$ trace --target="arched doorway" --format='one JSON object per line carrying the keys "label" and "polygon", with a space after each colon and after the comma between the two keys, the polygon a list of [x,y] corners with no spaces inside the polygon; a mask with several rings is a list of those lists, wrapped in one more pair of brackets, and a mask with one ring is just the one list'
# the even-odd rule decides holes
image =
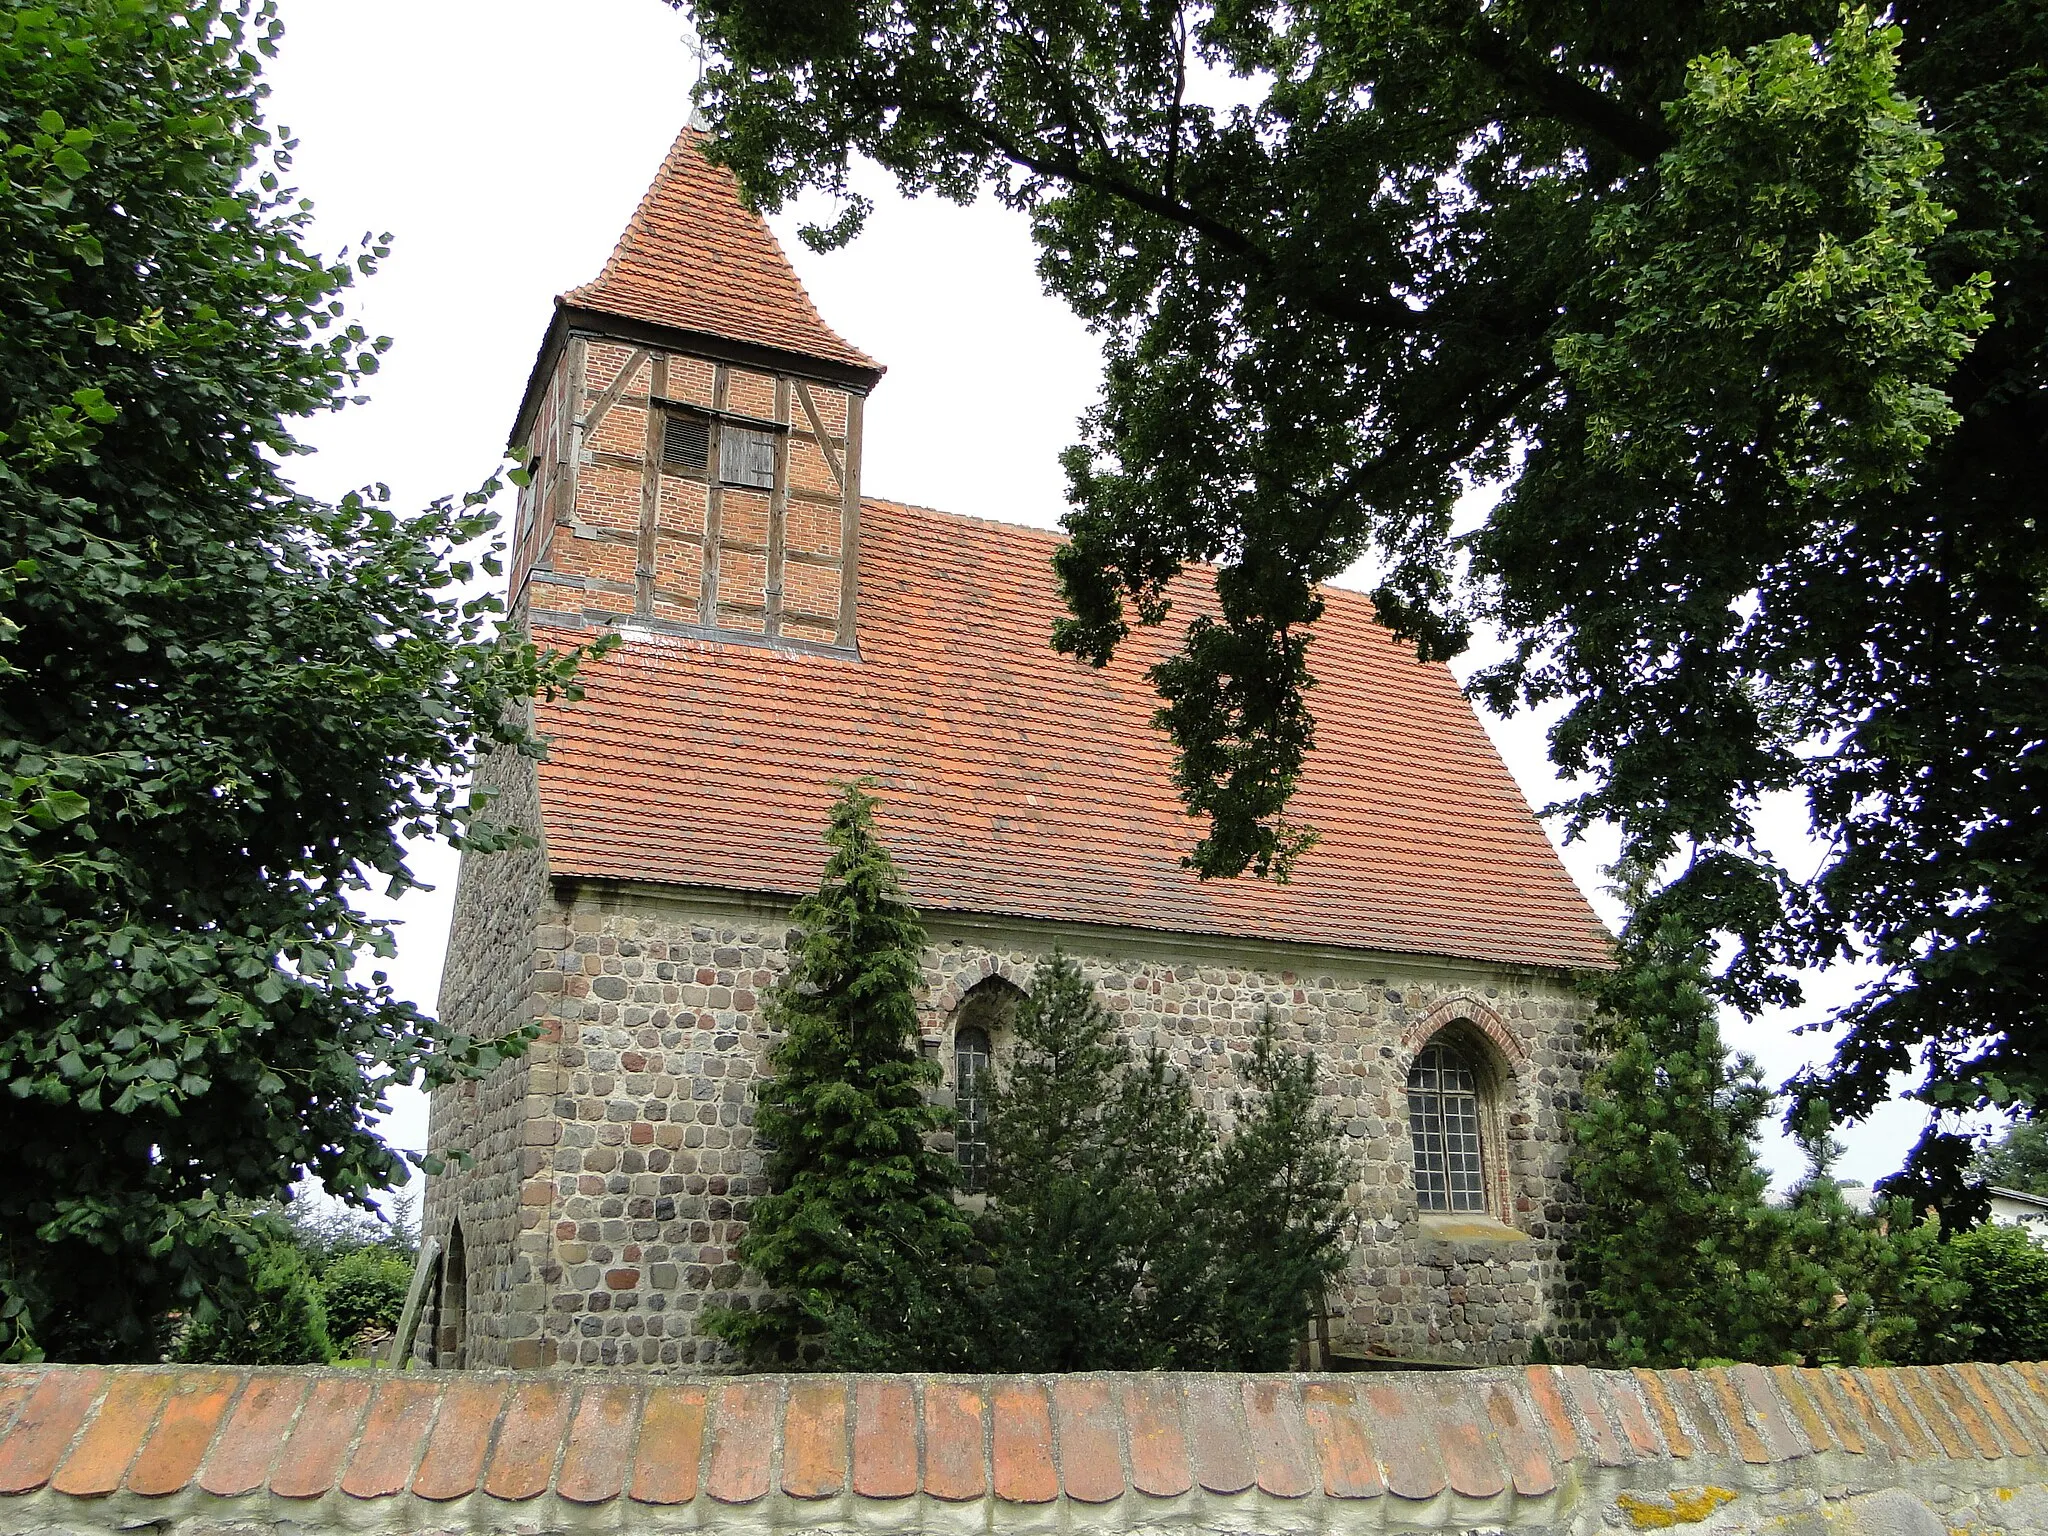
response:
{"label": "arched doorway", "polygon": [[467,1283],[465,1241],[461,1224],[452,1224],[446,1252],[441,1260],[438,1294],[436,1298],[436,1326],[434,1339],[433,1362],[439,1368],[464,1368],[467,1363],[466,1317],[467,1307]]}

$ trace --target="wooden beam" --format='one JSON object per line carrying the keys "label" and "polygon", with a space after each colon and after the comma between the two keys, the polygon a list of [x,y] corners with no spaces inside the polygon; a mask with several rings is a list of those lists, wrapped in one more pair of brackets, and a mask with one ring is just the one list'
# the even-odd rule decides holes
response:
{"label": "wooden beam", "polygon": [[[722,490],[716,472],[720,463],[722,422],[715,413],[709,425],[707,440],[707,463],[710,479],[707,494],[703,549],[701,563],[700,622],[707,627],[716,627],[719,595],[719,557],[722,529]],[[713,375],[713,406],[717,414],[726,410],[729,386],[728,368],[722,363],[715,363]]]}
{"label": "wooden beam", "polygon": [[[637,545],[635,615],[643,617],[651,615],[656,552],[656,540],[660,508],[662,467],[666,419],[663,412],[650,407],[646,412],[644,457],[641,469],[641,506]],[[668,365],[666,353],[655,357],[651,365],[650,393],[658,397],[666,393]]]}
{"label": "wooden beam", "polygon": [[768,531],[764,584],[765,632],[772,639],[779,631],[784,569],[786,488],[788,479],[789,445],[787,426],[790,415],[791,386],[788,377],[777,375],[775,385],[775,414],[784,429],[775,436],[773,478],[769,492]]}
{"label": "wooden beam", "polygon": [[423,1239],[392,1343],[392,1369],[401,1371],[407,1368],[421,1318],[427,1287],[436,1276],[441,1247],[438,1237],[430,1236]]}
{"label": "wooden beam", "polygon": [[[648,349],[641,347],[633,352],[614,379],[600,395],[579,425],[585,436],[592,434],[602,419],[623,394],[649,354]],[[582,403],[579,392],[576,404],[579,409]]]}
{"label": "wooden beam", "polygon": [[827,434],[807,383],[800,379],[795,381],[795,389],[814,436],[842,493],[846,485],[846,474]]}
{"label": "wooden beam", "polygon": [[859,486],[862,420],[864,400],[859,394],[847,397],[847,451],[842,491],[841,584],[837,634],[838,644],[851,648],[857,646],[856,607],[858,598],[859,522]]}

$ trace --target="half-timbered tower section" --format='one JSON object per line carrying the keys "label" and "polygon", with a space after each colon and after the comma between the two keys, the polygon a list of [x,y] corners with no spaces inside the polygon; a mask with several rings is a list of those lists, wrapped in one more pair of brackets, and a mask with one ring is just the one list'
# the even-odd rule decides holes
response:
{"label": "half-timbered tower section", "polygon": [[[1163,1047],[1218,1118],[1229,1115],[1234,1065],[1266,1017],[1322,1063],[1324,1091],[1356,1160],[1350,1268],[1329,1299],[1324,1349],[1342,1355],[1499,1362],[1524,1358],[1536,1336],[1568,1354],[1579,1331],[1563,1266],[1572,1227],[1564,1129],[1586,1065],[1574,971],[1605,962],[1606,939],[1446,669],[1416,664],[1356,594],[1334,591],[1314,641],[1318,743],[1293,812],[1321,836],[1286,883],[1196,880],[1180,863],[1193,831],[1175,798],[1147,672],[1167,641],[1140,633],[1100,671],[1053,653],[1055,536],[860,496],[861,404],[882,370],[822,322],[770,233],[686,132],[597,280],[562,297],[517,418],[535,473],[518,510],[513,609],[541,644],[570,644],[615,627],[625,644],[586,673],[587,699],[542,710],[547,760],[494,760],[482,777],[531,842],[464,861],[441,1003],[446,1020],[479,1036],[539,1025],[538,1042],[487,1080],[435,1093],[429,1141],[449,1169],[430,1181],[425,1221],[447,1256],[425,1349],[444,1364],[701,1368],[724,1358],[699,1325],[705,1308],[756,1293],[735,1252],[763,1176],[752,1105],[770,1043],[761,1002],[786,967],[790,905],[819,879],[826,813],[840,783],[868,775],[882,796],[881,827],[930,931],[920,1028],[958,1106],[963,1187],[981,1179],[986,1085],[1002,1074],[1017,999],[1055,945],[1074,955],[1133,1043]],[[1178,598],[1185,612],[1206,600],[1199,575]]]}

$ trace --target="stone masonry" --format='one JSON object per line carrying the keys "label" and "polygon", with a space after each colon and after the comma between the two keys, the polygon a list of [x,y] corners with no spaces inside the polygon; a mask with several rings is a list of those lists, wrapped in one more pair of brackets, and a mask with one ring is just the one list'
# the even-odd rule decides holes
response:
{"label": "stone masonry", "polygon": [[[436,1095],[434,1150],[466,1146],[474,1162],[431,1183],[426,1228],[448,1245],[459,1218],[470,1259],[466,1364],[699,1368],[723,1362],[723,1347],[698,1332],[701,1310],[755,1294],[735,1255],[750,1198],[764,1191],[761,1155],[752,1147],[753,1092],[774,1039],[759,1020],[762,998],[786,967],[787,906],[774,900],[558,881],[536,914],[526,850],[466,863],[443,1010],[456,1023],[487,1006],[494,1024],[525,1012],[542,1030],[529,1054],[475,1087]],[[950,1067],[952,1026],[971,989],[994,980],[1022,989],[1056,942],[1075,956],[1134,1047],[1162,1046],[1220,1120],[1236,1080],[1231,1063],[1269,1012],[1287,1041],[1315,1052],[1357,1169],[1353,1260],[1330,1310],[1334,1350],[1487,1363],[1525,1359],[1532,1336],[1567,1354],[1578,1332],[1564,1274],[1570,1216],[1561,1203],[1564,1121],[1585,1070],[1578,997],[1556,976],[1479,964],[935,914],[922,1003],[924,1046]],[[1487,1153],[1500,1198],[1491,1218],[1422,1216],[1415,1207],[1404,1086],[1412,1056],[1438,1028],[1454,1031],[1487,1067]],[[492,975],[512,970],[485,955],[526,949],[524,1010]]]}

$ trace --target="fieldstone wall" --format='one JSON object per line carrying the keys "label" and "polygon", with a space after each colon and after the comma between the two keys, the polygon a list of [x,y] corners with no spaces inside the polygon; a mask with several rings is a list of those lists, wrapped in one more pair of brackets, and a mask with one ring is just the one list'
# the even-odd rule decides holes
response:
{"label": "fieldstone wall", "polygon": [[[428,1147],[446,1161],[445,1171],[429,1176],[422,1214],[422,1233],[439,1239],[445,1256],[456,1247],[459,1222],[462,1274],[448,1274],[428,1299],[414,1353],[426,1364],[530,1367],[540,1365],[540,1318],[547,1302],[533,1241],[520,1207],[523,1178],[546,1170],[546,1154],[527,1145],[554,1100],[542,1052],[499,1065],[488,1077],[438,1089],[430,1096]],[[534,943],[547,881],[544,847],[540,846],[536,764],[531,759],[501,750],[480,767],[478,784],[497,793],[492,816],[526,831],[534,841],[502,852],[463,856],[438,1007],[442,1021],[477,1038],[503,1038],[534,1019]]]}
{"label": "fieldstone wall", "polygon": [[[473,1363],[698,1368],[728,1363],[722,1346],[700,1334],[702,1309],[753,1297],[735,1253],[750,1199],[766,1190],[752,1135],[752,1093],[773,1040],[759,1020],[760,1000],[786,968],[786,905],[665,889],[556,884],[523,942],[514,898],[494,875],[464,886],[451,953],[449,1005],[472,997],[508,1011],[521,984],[545,1032],[526,1060],[482,1086],[470,1111],[456,1089],[436,1094],[435,1149],[466,1135],[485,1146],[474,1169],[430,1185],[429,1231],[460,1207],[490,1238],[469,1237]],[[950,1068],[952,1022],[976,987],[1029,985],[1033,968],[1058,942],[1075,956],[1135,1047],[1159,1046],[1189,1075],[1206,1110],[1222,1120],[1237,1078],[1231,1065],[1269,1012],[1287,1038],[1318,1053],[1326,1093],[1358,1158],[1354,1259],[1330,1310],[1333,1352],[1488,1363],[1521,1361],[1538,1333],[1560,1357],[1574,1355],[1581,1334],[1563,1272],[1570,1236],[1563,1123],[1585,1070],[1580,1001],[1561,977],[1481,964],[930,914],[922,1010],[925,1047]],[[1453,1220],[1417,1212],[1404,1089],[1413,1054],[1440,1029],[1451,1030],[1483,1067],[1492,1216]],[[516,1237],[507,1232],[514,1162],[519,1168]]]}

